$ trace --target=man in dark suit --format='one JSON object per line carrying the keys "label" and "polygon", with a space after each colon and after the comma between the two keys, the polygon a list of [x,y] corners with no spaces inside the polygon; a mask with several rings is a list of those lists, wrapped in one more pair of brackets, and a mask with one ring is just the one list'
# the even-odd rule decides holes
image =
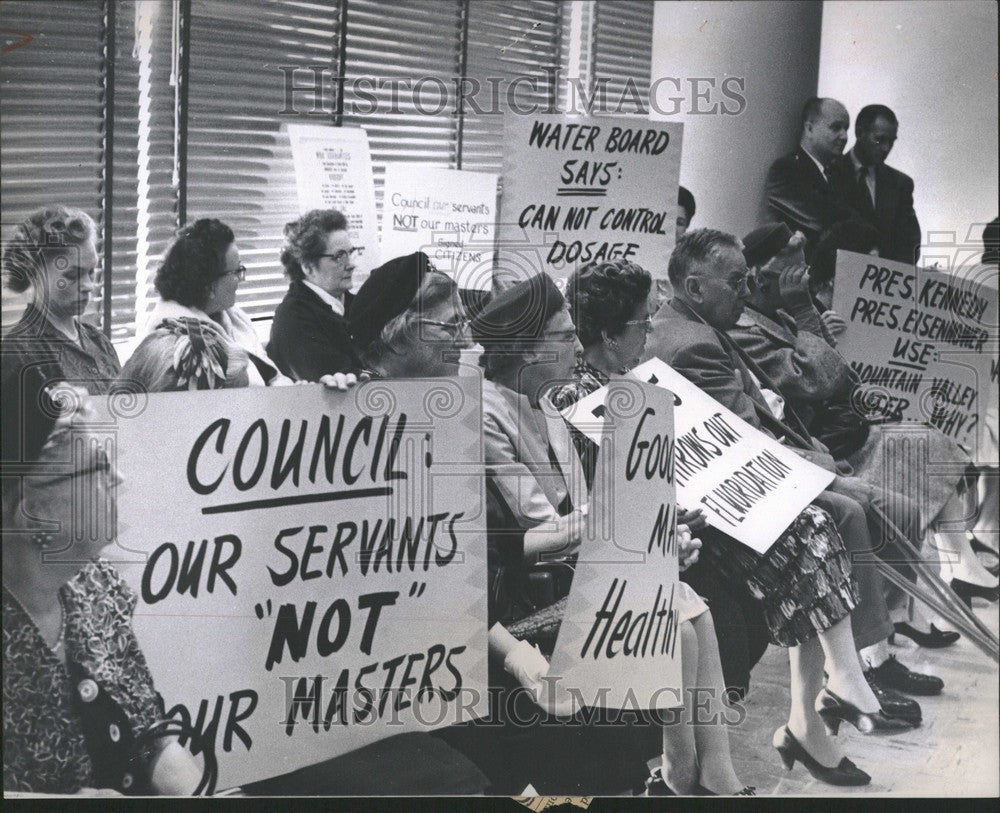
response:
{"label": "man in dark suit", "polygon": [[879,256],[906,263],[915,263],[919,253],[921,230],[913,205],[914,182],[909,176],[885,164],[897,138],[898,120],[890,108],[878,104],[865,106],[858,114],[855,125],[855,143],[849,152],[836,160],[830,170],[831,182],[837,192],[856,213],[856,217],[877,228]]}
{"label": "man in dark suit", "polygon": [[769,169],[765,185],[768,221],[785,223],[793,231],[801,231],[811,244],[827,228],[839,220],[849,219],[853,213],[849,205],[834,191],[828,171],[831,164],[842,155],[848,137],[849,117],[847,110],[841,103],[832,99],[810,98],[803,107],[800,145],[796,151],[775,161]]}

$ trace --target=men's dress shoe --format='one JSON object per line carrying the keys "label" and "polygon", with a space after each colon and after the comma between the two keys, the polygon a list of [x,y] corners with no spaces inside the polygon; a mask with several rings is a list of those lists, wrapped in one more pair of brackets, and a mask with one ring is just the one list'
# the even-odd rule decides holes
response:
{"label": "men's dress shoe", "polygon": [[914,695],[929,696],[940,694],[944,686],[943,680],[935,676],[918,673],[909,669],[891,654],[888,659],[882,664],[869,670],[870,674],[882,688],[888,688]]}
{"label": "men's dress shoe", "polygon": [[[922,721],[922,712],[918,703],[911,698],[905,697],[892,689],[881,686],[870,670],[866,670],[864,674],[881,707],[883,713],[887,719],[896,719],[904,721],[912,726],[919,726]],[[875,731],[880,731],[877,722]]]}
{"label": "men's dress shoe", "polygon": [[929,632],[922,632],[906,622],[898,622],[893,624],[895,632],[889,635],[889,643],[895,643],[894,639],[897,634],[909,638],[921,647],[930,648],[941,648],[949,646],[959,640],[962,636],[957,632],[947,630],[943,631],[939,629],[932,623]]}

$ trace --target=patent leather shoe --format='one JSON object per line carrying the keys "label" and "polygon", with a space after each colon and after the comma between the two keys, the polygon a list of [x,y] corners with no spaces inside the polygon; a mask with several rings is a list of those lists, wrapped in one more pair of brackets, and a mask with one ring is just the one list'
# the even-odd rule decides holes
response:
{"label": "patent leather shoe", "polygon": [[894,633],[890,634],[889,642],[894,643],[896,634],[909,638],[921,647],[934,649],[947,647],[958,641],[961,637],[960,633],[947,630],[943,631],[939,629],[932,623],[929,632],[922,632],[906,622],[896,622],[894,626]]}
{"label": "patent leather shoe", "polygon": [[786,725],[776,731],[773,739],[773,743],[786,769],[790,771],[796,761],[801,762],[806,769],[814,778],[832,785],[843,786],[860,786],[869,784],[872,777],[859,768],[847,757],[843,757],[837,766],[831,767],[824,766],[812,757],[788,729]]}

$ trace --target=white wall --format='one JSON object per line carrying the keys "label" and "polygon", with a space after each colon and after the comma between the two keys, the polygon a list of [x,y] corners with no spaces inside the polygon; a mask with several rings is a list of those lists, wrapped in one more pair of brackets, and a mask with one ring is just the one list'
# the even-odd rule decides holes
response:
{"label": "white wall", "polygon": [[[796,147],[801,106],[817,89],[822,4],[818,2],[658,2],[654,11],[652,77],[715,77],[718,83],[728,76],[745,77],[746,110],[738,116],[684,114],[652,117],[684,122],[685,129],[680,179],[696,196],[697,206],[694,227],[716,227],[742,236],[761,223],[764,178],[772,160]],[[668,86],[662,95],[669,96],[672,88]]]}
{"label": "white wall", "polygon": [[[966,239],[973,224],[984,224],[998,215],[997,6],[992,0],[963,0],[952,2],[826,2],[824,7],[818,94],[842,100],[853,116],[867,103],[884,103],[893,109],[900,121],[899,137],[888,163],[915,178],[915,207],[926,239],[929,230],[954,233],[960,242]],[[982,226],[973,229],[972,243],[979,244]],[[925,259],[933,259],[935,252],[929,248],[924,251]]]}

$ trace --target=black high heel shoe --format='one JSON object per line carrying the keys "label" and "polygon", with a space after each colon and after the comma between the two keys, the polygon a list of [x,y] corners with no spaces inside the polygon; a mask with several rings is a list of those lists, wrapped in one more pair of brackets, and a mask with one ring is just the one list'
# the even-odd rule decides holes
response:
{"label": "black high heel shoe", "polygon": [[871,783],[871,776],[856,766],[852,761],[844,756],[836,767],[826,767],[813,758],[784,725],[775,732],[773,743],[786,769],[790,771],[796,761],[800,761],[806,769],[814,778],[832,785],[841,786],[861,786]]}
{"label": "black high heel shoe", "polygon": [[982,598],[994,603],[1000,599],[1000,585],[990,588],[974,584],[958,579],[953,578],[950,583],[951,588],[956,594],[971,609],[973,598]]}
{"label": "black high heel shoe", "polygon": [[961,638],[960,632],[939,630],[932,622],[930,626],[930,632],[921,632],[906,622],[898,622],[893,625],[895,632],[889,635],[889,643],[894,644],[896,634],[909,638],[921,647],[930,648],[942,648],[952,645]]}
{"label": "black high heel shoe", "polygon": [[834,736],[838,733],[841,722],[847,722],[854,726],[860,733],[869,734],[876,731],[887,732],[906,730],[912,726],[904,720],[885,716],[881,710],[874,713],[864,713],[855,705],[844,700],[825,687],[817,697],[815,709],[820,716],[829,733]]}

